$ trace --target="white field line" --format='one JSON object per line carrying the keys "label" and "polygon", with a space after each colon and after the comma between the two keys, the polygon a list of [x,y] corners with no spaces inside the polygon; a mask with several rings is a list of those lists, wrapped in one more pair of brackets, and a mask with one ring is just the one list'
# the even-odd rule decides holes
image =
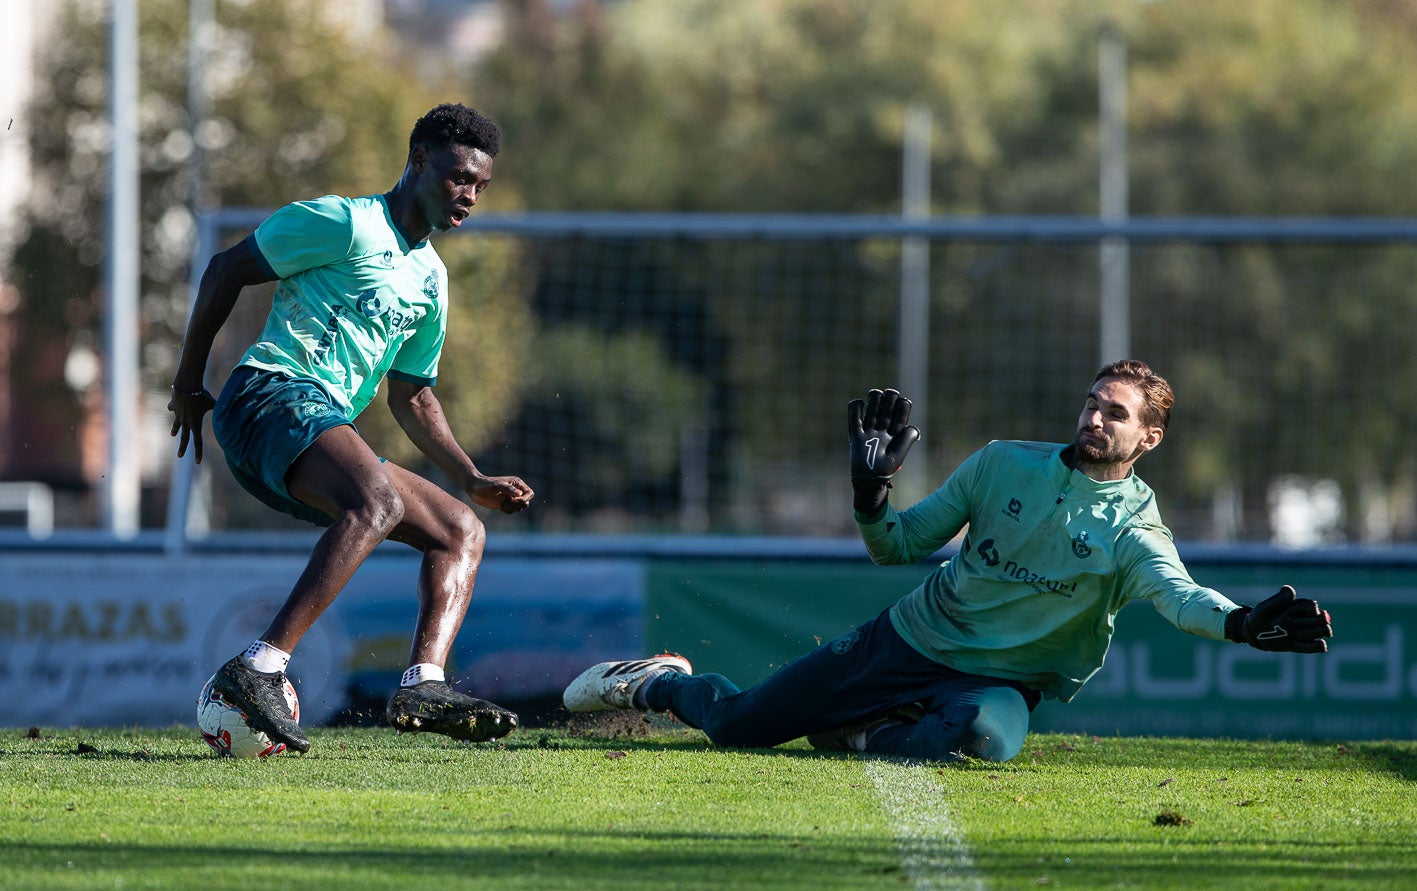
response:
{"label": "white field line", "polygon": [[906,762],[872,759],[866,763],[866,769],[887,812],[901,853],[902,861],[917,891],[934,891],[938,889],[984,889],[984,883],[975,870],[971,856],[950,813],[943,790],[931,777],[926,768]]}

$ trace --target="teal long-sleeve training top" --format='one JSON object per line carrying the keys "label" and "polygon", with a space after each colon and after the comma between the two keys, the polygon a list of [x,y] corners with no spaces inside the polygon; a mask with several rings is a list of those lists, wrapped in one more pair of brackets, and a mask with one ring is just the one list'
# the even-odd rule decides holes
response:
{"label": "teal long-sleeve training top", "polygon": [[1068,702],[1103,665],[1118,611],[1130,601],[1148,599],[1162,616],[1185,632],[1223,641],[1226,615],[1238,606],[1219,592],[1196,584],[1179,558],[1170,532],[1162,523],[1151,488],[1133,473],[1119,481],[1098,482],[1066,465],[1063,444],[995,440],[971,456],[936,491],[903,512],[888,504],[877,517],[855,516],[870,557],[877,564],[909,564],[928,557],[969,526],[960,551],[890,609],[891,622],[904,639],[923,654],[959,671],[1021,681],[1049,697]]}

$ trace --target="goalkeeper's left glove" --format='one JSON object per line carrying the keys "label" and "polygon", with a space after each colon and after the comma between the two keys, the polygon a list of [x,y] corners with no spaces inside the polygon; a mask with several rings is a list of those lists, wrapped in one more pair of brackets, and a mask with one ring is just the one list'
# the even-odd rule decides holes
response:
{"label": "goalkeeper's left glove", "polygon": [[1285,584],[1276,594],[1252,608],[1247,606],[1232,611],[1226,616],[1225,638],[1238,643],[1247,643],[1257,649],[1274,652],[1320,653],[1327,650],[1326,638],[1333,637],[1331,618],[1327,611],[1321,609],[1315,600],[1297,597],[1294,587]]}

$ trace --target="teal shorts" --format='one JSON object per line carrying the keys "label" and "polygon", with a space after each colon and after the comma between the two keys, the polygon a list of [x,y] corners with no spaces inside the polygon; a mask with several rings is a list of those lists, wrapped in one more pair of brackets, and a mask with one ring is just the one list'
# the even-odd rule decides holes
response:
{"label": "teal shorts", "polygon": [[232,473],[243,488],[270,507],[319,526],[329,526],[333,521],[329,516],[292,498],[284,481],[294,461],[328,429],[352,424],[324,387],[314,381],[247,366],[237,366],[226,382],[212,414],[213,432]]}

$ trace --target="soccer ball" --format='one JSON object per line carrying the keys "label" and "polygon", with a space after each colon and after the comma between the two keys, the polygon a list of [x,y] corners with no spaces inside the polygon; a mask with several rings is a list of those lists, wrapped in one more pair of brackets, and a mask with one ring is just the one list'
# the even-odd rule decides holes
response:
{"label": "soccer ball", "polygon": [[[235,705],[224,700],[222,694],[214,688],[215,675],[203,687],[196,701],[197,723],[204,741],[222,756],[244,758],[263,758],[285,751],[286,744],[272,741],[268,735],[250,727],[245,713]],[[285,698],[295,720],[299,721],[299,703],[295,689],[287,678],[284,691]]]}

